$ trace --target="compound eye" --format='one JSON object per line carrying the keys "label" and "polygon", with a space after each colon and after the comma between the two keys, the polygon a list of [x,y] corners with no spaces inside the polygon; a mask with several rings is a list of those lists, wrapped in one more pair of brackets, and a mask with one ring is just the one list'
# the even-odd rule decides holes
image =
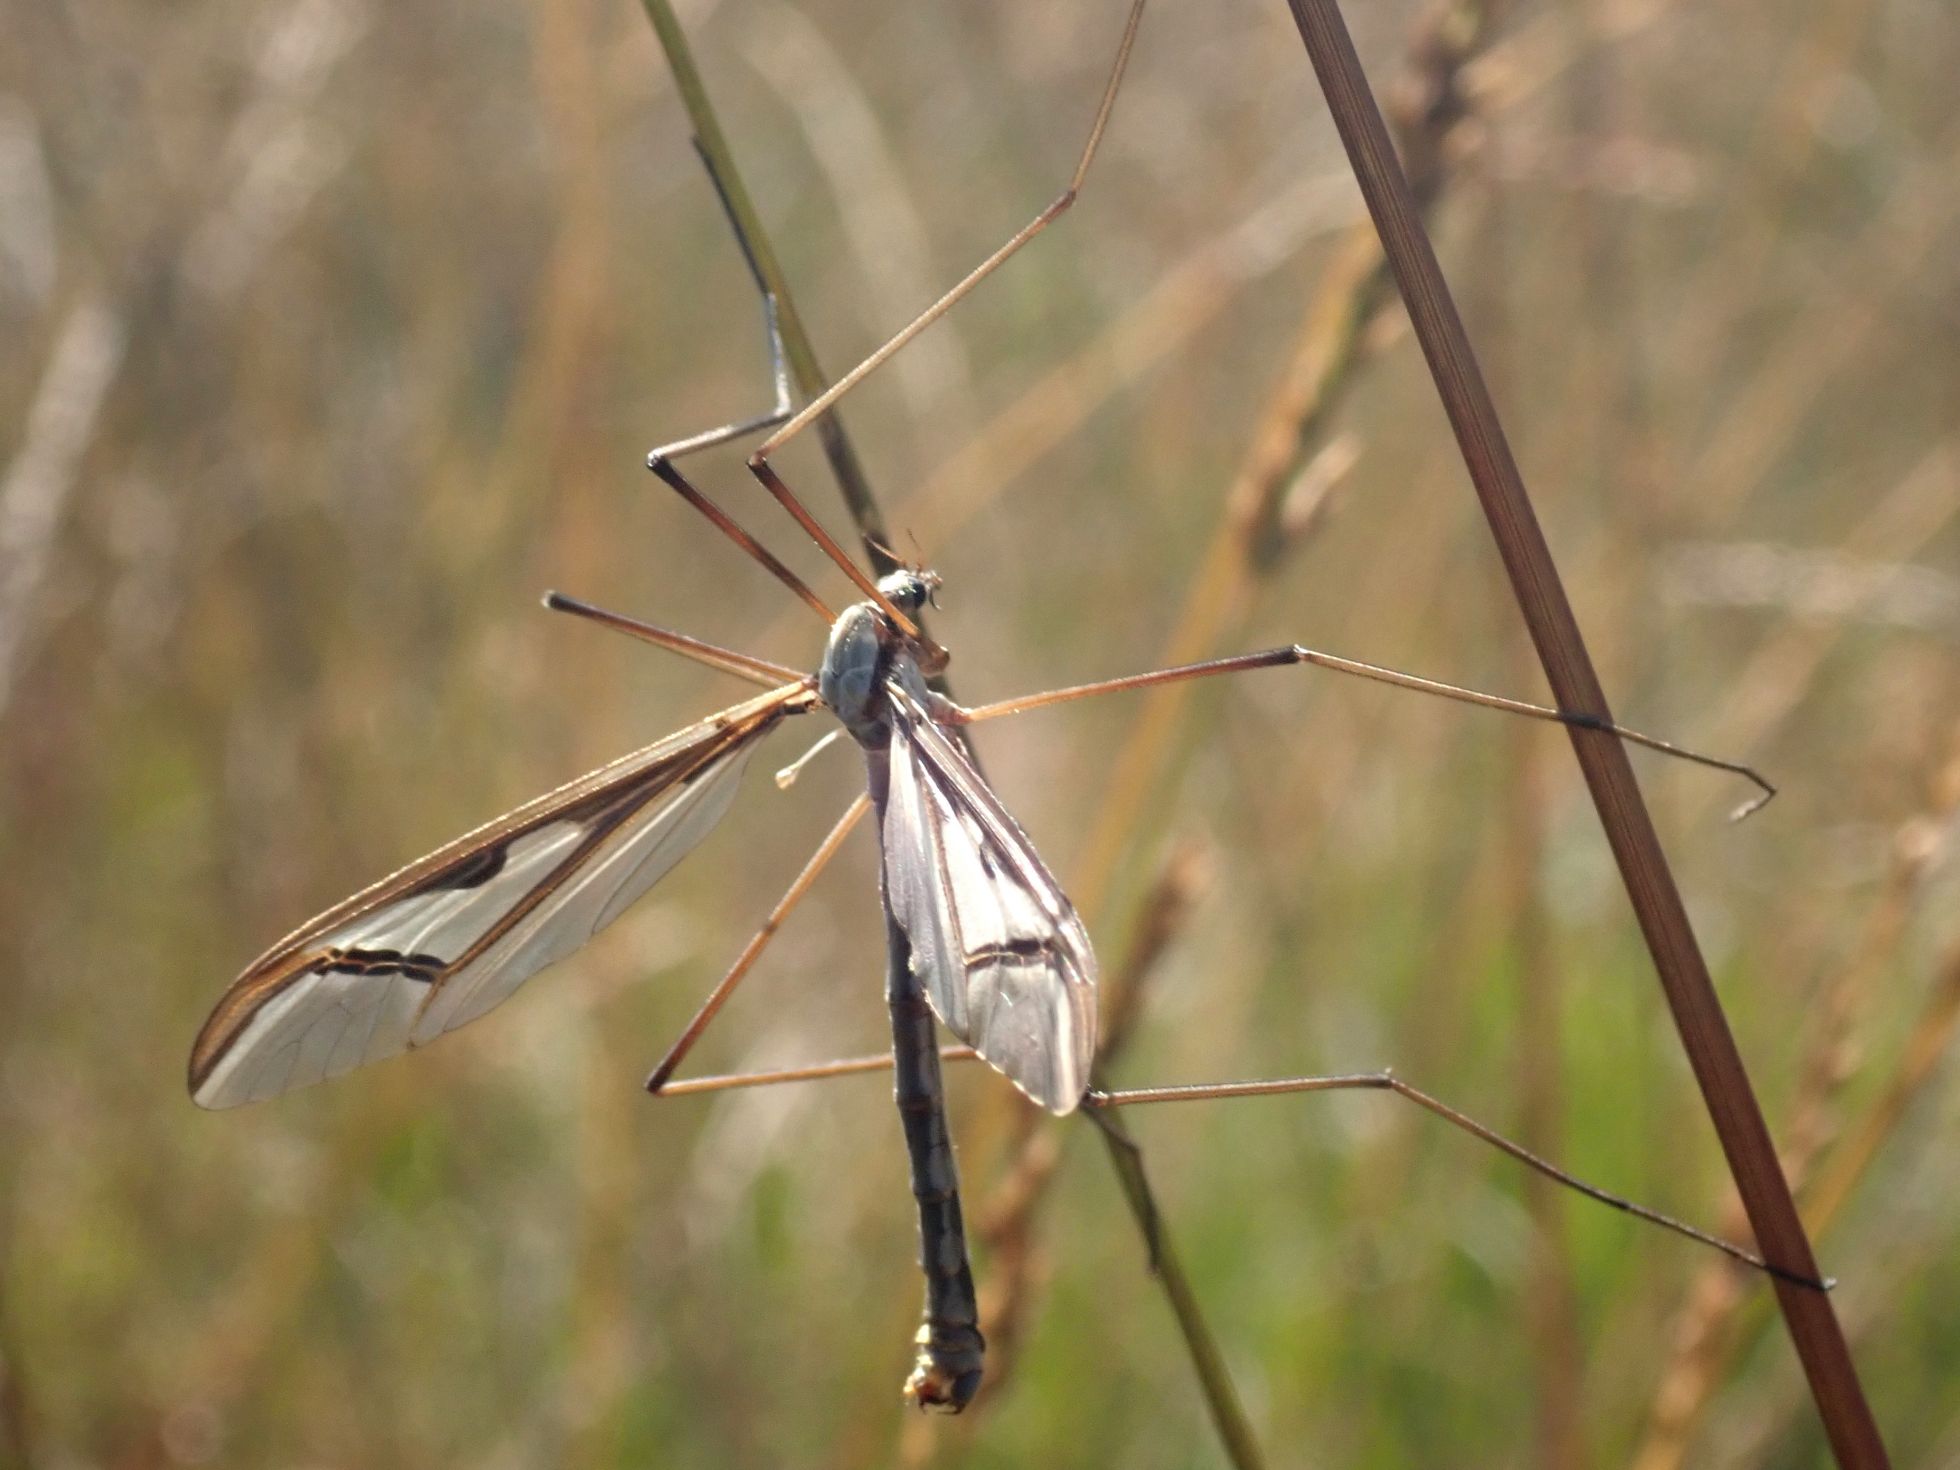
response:
{"label": "compound eye", "polygon": [[879,588],[895,607],[909,615],[925,605],[937,583],[936,577],[907,568],[889,574],[879,582]]}

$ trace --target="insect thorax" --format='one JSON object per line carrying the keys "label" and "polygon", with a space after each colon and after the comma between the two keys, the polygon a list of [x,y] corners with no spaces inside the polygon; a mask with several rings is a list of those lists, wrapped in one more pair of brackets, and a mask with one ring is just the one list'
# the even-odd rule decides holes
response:
{"label": "insect thorax", "polygon": [[881,748],[888,739],[885,681],[892,678],[922,702],[927,698],[926,685],[904,635],[895,628],[874,603],[863,602],[845,609],[833,626],[818,674],[818,694],[860,744]]}

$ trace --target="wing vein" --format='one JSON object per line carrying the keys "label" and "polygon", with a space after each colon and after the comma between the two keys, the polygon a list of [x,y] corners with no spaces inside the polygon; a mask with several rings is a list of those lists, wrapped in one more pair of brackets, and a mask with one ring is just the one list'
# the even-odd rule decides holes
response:
{"label": "wing vein", "polygon": [[228,1106],[309,1084],[355,1065],[418,1046],[483,1014],[538,971],[572,951],[611,921],[706,836],[726,809],[750,751],[783,719],[816,703],[809,681],[801,681],[732,707],[574,780],[473,831],[326,911],[262,955],[228,988],[197,1038],[190,1061],[191,1092],[203,1106]]}
{"label": "wing vein", "polygon": [[958,748],[903,689],[888,683],[891,700],[890,789],[884,821],[887,893],[912,949],[912,963],[939,1020],[1036,1101],[1058,1113],[1070,1112],[1086,1089],[1094,1042],[1095,956],[1081,921],[1025,834]]}

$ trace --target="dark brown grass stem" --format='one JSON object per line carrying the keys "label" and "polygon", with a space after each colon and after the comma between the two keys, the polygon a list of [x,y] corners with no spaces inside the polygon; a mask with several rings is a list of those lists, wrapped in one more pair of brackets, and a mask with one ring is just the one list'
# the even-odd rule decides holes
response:
{"label": "dark brown grass stem", "polygon": [[[1288,1],[1383,245],[1558,706],[1610,720],[1610,711],[1490,396],[1335,0]],[[1783,1271],[1814,1280],[1819,1274],[1801,1221],[1624,748],[1610,736],[1574,728],[1570,736],[1736,1185],[1765,1256]],[[1833,1306],[1826,1294],[1778,1278],[1772,1285],[1839,1464],[1864,1468],[1889,1462]]]}
{"label": "dark brown grass stem", "polygon": [[[1896,1060],[1891,1081],[1850,1121],[1839,1116],[1836,1104],[1854,1070],[1868,1007],[1899,968],[1901,951],[1931,877],[1941,870],[1955,813],[1960,810],[1960,748],[1957,742],[1935,776],[1926,806],[1900,827],[1892,843],[1893,859],[1847,962],[1820,989],[1793,1097],[1785,1161],[1813,1233],[1823,1235],[1830,1227],[1948,1048],[1960,1023],[1960,944],[1950,950]],[[1637,1470],[1673,1470],[1683,1462],[1726,1370],[1762,1324],[1741,1319],[1750,1299],[1736,1273],[1719,1268],[1699,1272],[1675,1316],[1671,1351],[1634,1464]],[[1739,1229],[1739,1205],[1731,1199],[1720,1229]]]}
{"label": "dark brown grass stem", "polygon": [[[1759,1334],[1765,1318],[1748,1310],[1755,1299],[1744,1292],[1742,1276],[1723,1268],[1698,1276],[1674,1326],[1676,1346],[1652,1408],[1646,1436],[1630,1464],[1634,1470],[1673,1470],[1689,1461],[1698,1428],[1729,1367]],[[1934,983],[1913,1023],[1892,1077],[1815,1175],[1799,1188],[1818,1235],[1828,1231],[1849,1197],[1952,1048],[1960,1029],[1960,946],[1951,945],[1938,965]]]}

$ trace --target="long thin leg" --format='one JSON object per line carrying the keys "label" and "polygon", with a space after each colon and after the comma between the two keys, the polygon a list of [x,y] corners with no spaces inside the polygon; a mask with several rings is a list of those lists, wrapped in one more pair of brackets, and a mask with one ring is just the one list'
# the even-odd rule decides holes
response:
{"label": "long thin leg", "polygon": [[[733,1074],[724,1074],[670,1081],[662,1088],[662,1095],[672,1097],[693,1094],[742,1089],[873,1073],[892,1069],[893,1059],[888,1052],[801,1067]],[[946,1045],[938,1049],[942,1061],[974,1060],[978,1055],[970,1046]]]}
{"label": "long thin leg", "polygon": [[920,634],[915,622],[897,609],[823,528],[769,465],[768,458],[961,300],[997,268],[1050,225],[1074,203],[1105,132],[1137,34],[1146,0],[1134,0],[1089,134],[1069,182],[1062,192],[1024,227],[921,314],[787,421],[757,448],[748,460],[749,469],[866,596],[911,637]]}
{"label": "long thin leg", "polygon": [[781,899],[647,1079],[645,1088],[652,1093],[700,1090],[684,1084],[669,1084],[669,1079],[785,920],[869,808],[869,796],[858,796],[823,841]]}
{"label": "long thin leg", "polygon": [[809,606],[828,624],[836,622],[836,615],[809,586],[717,505],[688,481],[673,464],[657,452],[648,459],[649,468],[745,552],[758,562]]}
{"label": "long thin leg", "polygon": [[1776,793],[1776,788],[1753,767],[1694,751],[1593,716],[1569,712],[1481,692],[1293,645],[1028,695],[966,709],[944,700],[934,700],[933,715],[947,723],[972,723],[1025,712],[1055,704],[1105,694],[1268,667],[1307,664],[1484,707],[1613,735],[1655,751],[1740,776],[1759,787],[1761,794],[1731,812],[1731,820],[1739,820],[1762,808]]}
{"label": "long thin leg", "polygon": [[1833,1283],[1796,1274],[1770,1263],[1754,1251],[1588,1183],[1439,1100],[1401,1081],[1389,1071],[1111,1091],[1091,1090],[1083,1099],[1083,1107],[1101,1109],[1153,1103],[1252,1097],[1341,1090],[1378,1090],[1400,1096],[1543,1175],[1589,1198],[1710,1247],[1771,1276],[1815,1290],[1829,1290]]}
{"label": "long thin leg", "polygon": [[[1826,1290],[1833,1284],[1794,1274],[1765,1261],[1758,1253],[1667,1215],[1590,1184],[1384,1070],[1380,1072],[1110,1091],[1090,1090],[1081,1102],[1084,1109],[1101,1110],[1151,1103],[1208,1100],[1343,1090],[1385,1091],[1404,1098],[1551,1179],[1589,1198],[1717,1250],[1752,1268],[1808,1288]],[[709,1092],[865,1074],[890,1069],[890,1055],[873,1055],[796,1068],[705,1077],[668,1085],[667,1095]],[[938,1052],[943,1061],[975,1060],[977,1054],[968,1046],[944,1046]]]}
{"label": "long thin leg", "polygon": [[798,500],[769,464],[752,455],[748,466],[761,482],[786,508],[830,559],[843,569],[854,584],[909,636],[919,641],[934,661],[944,665],[945,651],[924,636],[916,620],[900,609],[856,563],[845,550]]}
{"label": "long thin leg", "polygon": [[1134,0],[1089,133],[1068,185],[1034,219],[900,331],[803,408],[758,447],[753,458],[768,458],[971,292],[982,281],[1074,204],[1103,138],[1139,27],[1146,0]]}
{"label": "long thin leg", "polygon": [[761,415],[715,428],[658,447],[648,453],[648,461],[675,459],[780,425],[793,414],[793,400],[785,346],[780,331],[778,300],[768,287],[747,234],[713,158],[697,137],[691,141],[710,179],[726,220],[730,225],[746,265],[762,301],[774,398],[773,408]]}
{"label": "long thin leg", "polygon": [[793,402],[779,323],[777,297],[764,288],[763,304],[776,402],[769,411],[755,417],[726,424],[654,448],[646,455],[650,466],[656,461],[669,461],[751,435],[784,422],[793,413]]}
{"label": "long thin leg", "polygon": [[731,203],[727,187],[711,157],[696,138],[694,144],[762,301],[775,402],[769,411],[759,416],[716,427],[655,448],[647,454],[648,468],[829,623],[835,621],[835,614],[804,582],[673,467],[675,459],[778,425],[791,416],[793,405],[785,348],[780,331],[778,303],[763,277],[751,243]]}
{"label": "long thin leg", "polygon": [[617,631],[623,632],[708,666],[748,680],[766,688],[776,688],[809,676],[786,666],[718,646],[621,614],[612,612],[555,591],[547,591],[542,600],[547,609],[571,614]]}

